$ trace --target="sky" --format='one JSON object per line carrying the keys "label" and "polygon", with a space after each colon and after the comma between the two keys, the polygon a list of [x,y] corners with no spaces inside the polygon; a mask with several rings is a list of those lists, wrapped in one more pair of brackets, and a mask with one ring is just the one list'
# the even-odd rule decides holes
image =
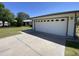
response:
{"label": "sky", "polygon": [[6,8],[10,10],[10,11],[16,15],[17,15],[18,12],[24,12],[28,14],[29,15],[31,16],[29,17],[33,17],[47,14],[61,12],[68,11],[79,10],[79,2],[5,2],[2,4],[4,4]]}

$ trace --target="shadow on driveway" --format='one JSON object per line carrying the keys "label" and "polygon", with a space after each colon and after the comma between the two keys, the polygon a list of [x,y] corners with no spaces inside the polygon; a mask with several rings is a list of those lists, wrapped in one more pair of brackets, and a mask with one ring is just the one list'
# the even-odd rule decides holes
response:
{"label": "shadow on driveway", "polygon": [[54,42],[61,45],[65,46],[66,38],[62,36],[59,36],[46,33],[34,31],[32,29],[28,30],[25,30],[21,32],[27,33],[31,35],[33,35],[44,39],[49,41]]}

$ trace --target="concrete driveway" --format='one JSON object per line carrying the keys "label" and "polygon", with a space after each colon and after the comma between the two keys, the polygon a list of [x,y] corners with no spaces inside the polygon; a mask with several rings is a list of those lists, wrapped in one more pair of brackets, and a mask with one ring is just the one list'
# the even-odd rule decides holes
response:
{"label": "concrete driveway", "polygon": [[64,44],[65,46],[65,41],[67,41],[63,38],[58,38],[60,39],[56,38],[54,38],[56,37],[48,34],[47,34],[31,32],[30,33],[26,31],[25,33],[23,32],[20,33],[22,34],[17,35],[4,38],[0,39],[0,55],[5,56],[63,56],[64,54],[65,47]]}

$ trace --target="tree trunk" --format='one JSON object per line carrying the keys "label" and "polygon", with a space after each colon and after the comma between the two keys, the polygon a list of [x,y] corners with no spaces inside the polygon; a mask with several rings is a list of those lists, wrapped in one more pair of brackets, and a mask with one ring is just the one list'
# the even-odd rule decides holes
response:
{"label": "tree trunk", "polygon": [[5,21],[2,21],[2,25],[3,23],[2,27],[6,26],[4,25]]}

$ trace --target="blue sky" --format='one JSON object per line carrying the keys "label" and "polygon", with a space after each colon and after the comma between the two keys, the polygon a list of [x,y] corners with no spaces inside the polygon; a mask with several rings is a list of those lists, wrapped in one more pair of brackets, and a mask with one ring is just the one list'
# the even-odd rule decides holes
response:
{"label": "blue sky", "polygon": [[31,17],[36,16],[48,14],[53,13],[59,12],[70,11],[75,10],[79,10],[79,2],[4,2],[5,7],[9,9],[10,11],[11,9],[11,13],[12,11],[15,15],[19,12],[24,12],[30,15]]}

